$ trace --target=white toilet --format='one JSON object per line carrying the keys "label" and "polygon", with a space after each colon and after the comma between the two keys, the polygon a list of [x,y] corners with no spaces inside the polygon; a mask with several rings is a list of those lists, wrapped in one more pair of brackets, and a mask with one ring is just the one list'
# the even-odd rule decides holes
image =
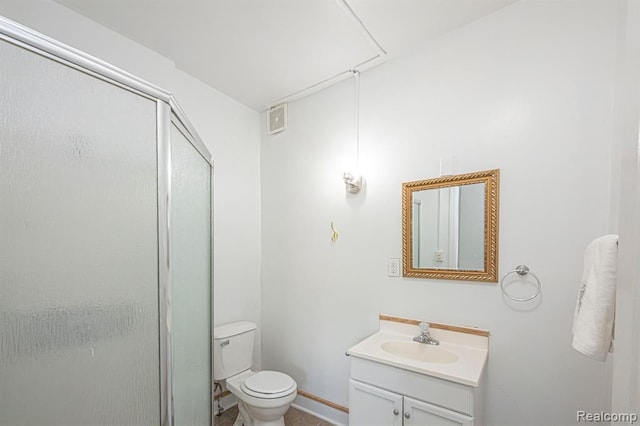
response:
{"label": "white toilet", "polygon": [[226,387],[238,400],[239,414],[233,426],[284,426],[284,416],[297,394],[297,384],[289,375],[274,371],[266,371],[256,372],[251,370],[256,323],[246,321],[241,321],[220,326],[214,328],[214,381],[226,380]]}

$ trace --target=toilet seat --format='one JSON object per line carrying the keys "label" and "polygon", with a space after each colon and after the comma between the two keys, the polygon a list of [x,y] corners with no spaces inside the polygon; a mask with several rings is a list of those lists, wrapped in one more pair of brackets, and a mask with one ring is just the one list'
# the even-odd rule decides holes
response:
{"label": "toilet seat", "polygon": [[241,387],[242,391],[251,396],[264,399],[273,399],[282,397],[290,394],[296,389],[295,381],[289,376],[280,372],[267,370],[259,372],[248,377],[242,382]]}

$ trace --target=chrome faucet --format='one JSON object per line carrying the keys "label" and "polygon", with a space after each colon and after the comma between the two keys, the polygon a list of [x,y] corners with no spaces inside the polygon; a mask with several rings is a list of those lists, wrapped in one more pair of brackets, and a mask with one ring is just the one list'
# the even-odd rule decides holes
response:
{"label": "chrome faucet", "polygon": [[425,344],[435,345],[439,345],[439,340],[435,339],[430,336],[429,327],[429,323],[425,322],[419,322],[420,331],[420,335],[413,338],[413,342],[414,341]]}

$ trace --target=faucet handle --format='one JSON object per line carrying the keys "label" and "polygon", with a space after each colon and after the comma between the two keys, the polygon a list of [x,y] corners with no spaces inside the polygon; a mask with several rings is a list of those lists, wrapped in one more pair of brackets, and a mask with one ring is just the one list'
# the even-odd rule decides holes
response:
{"label": "faucet handle", "polygon": [[423,334],[429,332],[429,323],[423,321],[419,323],[420,332]]}

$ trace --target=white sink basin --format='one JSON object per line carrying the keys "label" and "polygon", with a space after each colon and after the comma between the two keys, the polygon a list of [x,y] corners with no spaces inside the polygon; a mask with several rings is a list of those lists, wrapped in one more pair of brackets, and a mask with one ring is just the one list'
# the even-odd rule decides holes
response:
{"label": "white sink basin", "polygon": [[453,363],[459,359],[458,355],[434,345],[425,344],[411,341],[390,341],[381,344],[381,349],[390,354],[400,357],[423,362],[444,364]]}
{"label": "white sink basin", "polygon": [[347,355],[366,360],[380,363],[406,370],[470,386],[478,386],[488,355],[488,334],[470,333],[477,330],[466,327],[449,326],[460,328],[460,331],[446,328],[431,328],[431,336],[440,341],[440,345],[432,345],[415,342],[411,339],[421,333],[417,325],[399,321],[389,321],[381,319],[379,331],[359,342],[347,351]]}

